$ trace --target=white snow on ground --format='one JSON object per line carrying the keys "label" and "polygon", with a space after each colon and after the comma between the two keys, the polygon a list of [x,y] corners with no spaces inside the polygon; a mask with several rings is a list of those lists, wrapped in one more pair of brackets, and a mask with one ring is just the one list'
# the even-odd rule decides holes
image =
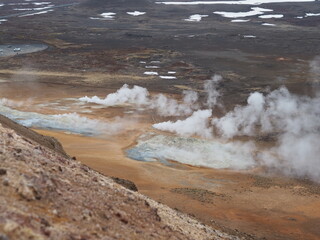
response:
{"label": "white snow on ground", "polygon": [[256,38],[256,36],[252,35],[245,35],[242,37],[247,38]]}
{"label": "white snow on ground", "polygon": [[309,17],[313,17],[320,16],[320,13],[306,13],[305,16],[297,16],[294,18],[301,19]]}
{"label": "white snow on ground", "polygon": [[156,64],[160,63],[162,62],[155,60],[157,61],[152,61],[149,63]]}
{"label": "white snow on ground", "polygon": [[191,15],[188,19],[184,19],[185,21],[194,22],[198,22],[202,20],[202,18],[207,17],[208,17],[208,15],[204,15],[196,14],[195,15]]}
{"label": "white snow on ground", "polygon": [[307,17],[316,16],[320,16],[320,13],[306,13],[305,17],[306,16]]}
{"label": "white snow on ground", "polygon": [[160,67],[158,66],[145,66],[145,68],[150,69],[156,69]]}
{"label": "white snow on ground", "polygon": [[168,74],[175,74],[177,72],[173,71],[168,71]]}
{"label": "white snow on ground", "polygon": [[35,11],[38,11],[48,9],[54,7],[54,5],[48,5],[48,6],[37,8],[15,8],[12,10],[19,11],[33,11],[31,10]]}
{"label": "white snow on ground", "polygon": [[133,12],[127,12],[127,14],[134,16],[138,16],[146,14],[146,12],[135,11]]}
{"label": "white snow on ground", "polygon": [[156,72],[151,71],[147,71],[143,73],[146,75],[158,75],[158,73]]}
{"label": "white snow on ground", "polygon": [[0,22],[5,22],[9,20],[6,19],[0,19]]}
{"label": "white snow on ground", "polygon": [[33,2],[31,3],[37,6],[42,5],[47,5],[52,3],[50,2]]}
{"label": "white snow on ground", "polygon": [[278,18],[276,19],[281,18],[285,17],[284,16],[283,14],[276,14],[270,15],[272,14],[268,15],[262,15],[258,17],[260,18],[265,19]]}
{"label": "white snow on ground", "polygon": [[32,8],[15,8],[12,10],[17,11],[31,11],[34,9]]}
{"label": "white snow on ground", "polygon": [[275,24],[265,23],[261,24],[264,26],[277,26]]}
{"label": "white snow on ground", "polygon": [[308,2],[313,2],[317,0],[242,0],[240,1],[193,1],[187,2],[167,1],[162,1],[156,2],[157,4],[174,5],[210,5],[219,4],[238,5],[259,5],[269,3],[289,3]]}
{"label": "white snow on ground", "polygon": [[111,20],[113,20],[116,14],[116,13],[111,12],[108,12],[100,14],[103,18]]}
{"label": "white snow on ground", "polygon": [[[7,5],[12,6],[25,5],[29,5],[29,3],[10,3]],[[2,6],[5,4],[0,5]]]}
{"label": "white snow on ground", "polygon": [[174,79],[178,79],[174,76],[160,76],[161,79],[167,79],[169,80],[172,79],[170,80]]}
{"label": "white snow on ground", "polygon": [[257,7],[253,7],[252,6],[251,11],[245,12],[230,12],[216,11],[212,13],[217,14],[227,18],[239,18],[252,16],[264,14],[266,12],[274,11],[272,9],[268,9]]}
{"label": "white snow on ground", "polygon": [[248,22],[251,20],[249,19],[233,19],[235,20],[231,20],[231,22],[241,23],[244,22]]}
{"label": "white snow on ground", "polygon": [[34,16],[35,15],[45,14],[54,11],[52,10],[46,10],[48,11],[44,11],[33,13],[27,14],[19,16],[20,17]]}
{"label": "white snow on ground", "polygon": [[138,63],[142,64],[146,64],[146,62],[145,61],[141,61]]}

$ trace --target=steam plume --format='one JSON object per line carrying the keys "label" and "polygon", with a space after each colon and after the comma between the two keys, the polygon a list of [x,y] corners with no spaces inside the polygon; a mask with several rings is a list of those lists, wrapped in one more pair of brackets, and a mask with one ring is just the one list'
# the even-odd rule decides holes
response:
{"label": "steam plume", "polygon": [[274,133],[278,135],[276,146],[260,155],[260,160],[267,166],[276,168],[285,173],[303,177],[307,176],[316,181],[320,181],[320,97],[314,98],[290,94],[287,88],[283,87],[272,92],[266,96],[256,92],[250,95],[247,106],[239,106],[220,119],[215,118],[211,121],[214,126],[223,137],[230,138],[237,136],[257,136],[260,134],[265,134]]}
{"label": "steam plume", "polygon": [[320,56],[316,56],[310,63],[310,71],[312,80],[318,82],[320,81]]}
{"label": "steam plume", "polygon": [[169,121],[156,124],[153,125],[153,127],[159,130],[173,132],[183,136],[188,136],[197,135],[205,138],[209,138],[212,137],[212,129],[209,125],[209,119],[212,115],[212,111],[210,110],[199,110],[195,112],[190,116],[190,117],[184,120],[179,120],[175,122]]}
{"label": "steam plume", "polygon": [[183,98],[182,102],[177,100],[173,98],[170,98],[162,94],[158,94],[152,97],[149,93],[147,89],[139,86],[135,86],[131,88],[126,84],[114,93],[107,95],[106,98],[102,99],[96,96],[92,97],[83,97],[78,100],[91,103],[101,104],[108,107],[113,106],[127,104],[132,104],[145,107],[151,109],[155,109],[159,115],[164,116],[181,116],[190,115],[198,106],[197,102],[198,98],[198,94],[193,91],[183,91]]}
{"label": "steam plume", "polygon": [[212,78],[211,80],[207,80],[204,85],[204,89],[207,94],[207,98],[206,105],[207,107],[212,108],[218,104],[219,97],[221,96],[220,92],[217,89],[219,83],[222,79],[223,78],[219,75],[215,74]]}
{"label": "steam plume", "polygon": [[88,96],[80,98],[80,102],[81,101],[92,103],[102,104],[107,106],[111,106],[120,105],[127,103],[135,104],[139,105],[146,104],[148,101],[149,92],[144,88],[138,86],[134,86],[134,87],[130,89],[127,84],[124,85],[118,90],[114,93],[107,95],[105,99],[102,99],[96,96],[95,96],[91,98],[87,97]]}

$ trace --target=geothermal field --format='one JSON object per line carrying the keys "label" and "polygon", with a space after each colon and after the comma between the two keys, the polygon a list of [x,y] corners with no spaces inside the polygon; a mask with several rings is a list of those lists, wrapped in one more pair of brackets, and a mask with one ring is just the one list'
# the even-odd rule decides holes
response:
{"label": "geothermal field", "polygon": [[89,167],[105,175],[131,180],[137,185],[139,192],[190,216],[216,229],[247,239],[320,239],[320,2],[316,0],[164,1],[148,0],[53,0],[46,2],[31,0],[0,0],[0,114],[41,134],[55,137],[62,145],[66,152]]}

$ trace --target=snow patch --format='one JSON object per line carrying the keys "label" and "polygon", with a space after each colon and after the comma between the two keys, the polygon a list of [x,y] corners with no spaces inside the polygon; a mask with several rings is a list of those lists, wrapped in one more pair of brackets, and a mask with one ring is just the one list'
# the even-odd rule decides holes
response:
{"label": "snow patch", "polygon": [[274,24],[266,23],[262,23],[263,26],[277,26]]}
{"label": "snow patch", "polygon": [[52,9],[50,10],[44,11],[33,13],[22,15],[18,16],[21,17],[25,17],[37,15],[44,14],[54,11]]}
{"label": "snow patch", "polygon": [[285,16],[282,14],[272,14],[274,15],[271,14],[269,15],[263,15],[259,16],[259,18],[266,19],[276,18],[277,19],[282,18]]}
{"label": "snow patch", "polygon": [[145,75],[158,75],[158,72],[148,71],[144,72]]}
{"label": "snow patch", "polygon": [[116,14],[117,13],[111,12],[107,12],[105,13],[101,13],[100,15],[104,18],[106,19],[113,20]]}
{"label": "snow patch", "polygon": [[243,35],[244,38],[256,38],[256,36],[252,35]]}
{"label": "snow patch", "polygon": [[316,16],[320,16],[320,13],[306,13],[306,15],[304,16],[309,17]]}
{"label": "snow patch", "polygon": [[229,5],[258,5],[270,3],[290,3],[309,2],[313,2],[317,0],[241,0],[239,1],[191,1],[187,2],[183,1],[178,2],[176,1],[164,1],[156,2],[156,4],[175,5],[213,5],[217,4],[224,5],[222,4]]}
{"label": "snow patch", "polygon": [[169,80],[178,79],[174,76],[160,76],[161,79],[165,79]]}
{"label": "snow patch", "polygon": [[158,66],[145,66],[145,68],[150,69],[158,69],[160,67]]}
{"label": "snow patch", "polygon": [[146,14],[146,12],[135,11],[133,12],[127,12],[127,14],[134,16],[140,16]]}
{"label": "snow patch", "polygon": [[249,19],[233,19],[235,20],[231,20],[231,22],[239,23],[248,22],[251,20]]}
{"label": "snow patch", "polygon": [[191,15],[188,19],[184,19],[185,21],[194,22],[199,22],[203,19],[201,18],[208,17],[208,15],[193,14],[195,15]]}
{"label": "snow patch", "polygon": [[240,18],[252,16],[264,14],[266,12],[274,11],[272,9],[268,9],[257,7],[253,7],[252,6],[251,11],[245,12],[224,12],[216,11],[212,13],[217,14],[227,18]]}

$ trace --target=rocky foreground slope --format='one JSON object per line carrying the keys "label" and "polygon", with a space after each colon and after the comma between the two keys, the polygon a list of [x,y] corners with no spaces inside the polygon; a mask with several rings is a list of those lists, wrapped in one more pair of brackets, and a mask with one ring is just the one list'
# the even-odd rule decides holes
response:
{"label": "rocky foreground slope", "polygon": [[239,239],[210,228],[183,214],[179,213],[140,194],[129,190],[117,184],[110,178],[102,175],[66,155],[57,141],[40,135],[26,128],[20,126],[1,116],[0,121],[0,240],[16,239],[164,239]]}

